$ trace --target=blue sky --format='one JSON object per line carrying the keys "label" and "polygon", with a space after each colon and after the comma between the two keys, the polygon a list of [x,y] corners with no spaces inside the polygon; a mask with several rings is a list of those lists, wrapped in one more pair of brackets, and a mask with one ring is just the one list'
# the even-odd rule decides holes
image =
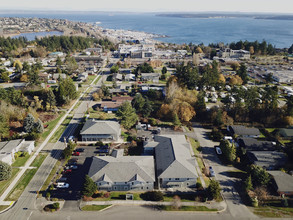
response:
{"label": "blue sky", "polygon": [[139,12],[178,11],[191,11],[195,12],[206,11],[230,11],[234,12],[238,11],[243,12],[264,12],[287,13],[293,13],[292,0],[142,0],[144,1],[138,0],[0,0],[1,10],[11,9],[22,10],[70,10],[89,11],[87,10],[96,11],[128,11]]}

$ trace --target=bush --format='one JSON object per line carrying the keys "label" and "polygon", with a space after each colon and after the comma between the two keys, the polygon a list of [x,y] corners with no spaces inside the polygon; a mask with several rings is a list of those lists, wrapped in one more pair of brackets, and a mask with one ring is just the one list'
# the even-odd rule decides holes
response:
{"label": "bush", "polygon": [[201,183],[199,182],[196,183],[196,188],[199,189],[203,189],[203,187]]}
{"label": "bush", "polygon": [[150,201],[162,201],[163,199],[163,193],[159,191],[149,191],[151,192],[146,192],[142,194],[141,193],[141,197],[143,200]]}
{"label": "bush", "polygon": [[49,199],[50,199],[51,195],[51,193],[49,192],[46,193],[46,198]]}
{"label": "bush", "polygon": [[220,187],[219,182],[215,181],[216,180],[211,180],[209,185],[207,189],[207,194],[209,198],[214,199],[219,199],[220,197],[220,191],[221,191]]}
{"label": "bush", "polygon": [[1,161],[0,162],[0,181],[9,179],[10,178],[12,173],[12,169],[10,165]]}
{"label": "bush", "polygon": [[99,142],[96,142],[95,146],[103,146],[104,145],[102,141],[97,141]]}
{"label": "bush", "polygon": [[282,199],[281,203],[283,207],[288,207],[289,206],[288,201],[287,199]]}
{"label": "bush", "polygon": [[52,205],[53,209],[57,210],[61,207],[60,206],[59,202],[54,203]]}
{"label": "bush", "polygon": [[103,197],[105,198],[109,198],[110,196],[110,192],[105,192],[107,193],[104,193]]}
{"label": "bush", "polygon": [[221,131],[214,127],[212,130],[211,135],[213,141],[220,141],[224,136]]}

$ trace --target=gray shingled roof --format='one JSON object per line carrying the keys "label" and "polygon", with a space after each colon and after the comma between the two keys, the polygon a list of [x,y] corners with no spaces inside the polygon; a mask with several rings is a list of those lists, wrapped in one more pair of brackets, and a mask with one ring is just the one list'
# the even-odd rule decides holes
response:
{"label": "gray shingled roof", "polygon": [[80,133],[81,135],[88,134],[116,134],[119,132],[120,126],[118,122],[112,121],[100,120],[91,119],[87,120],[82,129]]}
{"label": "gray shingled roof", "polygon": [[152,156],[122,156],[118,157],[106,156],[100,157],[94,157],[89,171],[89,175],[95,182],[103,180],[107,182],[127,182],[135,180],[138,180],[146,182],[155,182],[155,177],[154,160]]}
{"label": "gray shingled roof", "polygon": [[241,135],[243,136],[246,135],[260,135],[260,133],[259,129],[251,127],[247,127],[240,125],[233,125],[229,127],[231,128],[230,131],[234,134],[242,136]]}
{"label": "gray shingled roof", "polygon": [[0,152],[11,153],[13,149],[14,149],[24,140],[22,139],[16,139],[18,140],[13,140],[6,142],[1,142],[0,147],[3,147],[1,148],[0,148]]}
{"label": "gray shingled roof", "polygon": [[277,190],[281,192],[293,192],[293,176],[290,175],[281,171],[268,171],[268,173],[272,175],[276,183],[278,189]]}
{"label": "gray shingled roof", "polygon": [[246,150],[255,151],[272,151],[276,149],[276,147],[274,143],[270,141],[258,141],[257,139],[251,138],[241,138],[237,140],[240,146],[245,148]]}
{"label": "gray shingled roof", "polygon": [[285,154],[281,152],[271,151],[251,151],[247,153],[247,155],[250,161],[258,166],[263,167],[264,167],[267,169],[272,169],[277,168],[285,164],[286,160],[287,159]]}
{"label": "gray shingled roof", "polygon": [[184,135],[167,135],[161,136],[155,136],[155,141],[160,143],[155,148],[157,174],[158,178],[196,178],[198,177],[196,172],[194,159],[191,157],[189,144],[188,144]]}

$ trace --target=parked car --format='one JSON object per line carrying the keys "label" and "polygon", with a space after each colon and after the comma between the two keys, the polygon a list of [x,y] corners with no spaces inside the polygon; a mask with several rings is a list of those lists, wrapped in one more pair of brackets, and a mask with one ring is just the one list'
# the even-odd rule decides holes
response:
{"label": "parked car", "polygon": [[74,139],[74,136],[69,136],[67,140],[68,142],[72,141],[73,143]]}
{"label": "parked car", "polygon": [[63,173],[65,174],[68,174],[72,172],[72,170],[71,169],[67,169],[66,170],[65,169]]}
{"label": "parked car", "polygon": [[69,184],[64,182],[58,182],[56,187],[59,188],[69,188]]}
{"label": "parked car", "polygon": [[67,181],[67,177],[62,177],[58,179],[57,182],[63,182]]}
{"label": "parked car", "polygon": [[109,149],[100,149],[99,148],[98,153],[109,153]]}
{"label": "parked car", "polygon": [[70,168],[74,170],[78,169],[78,166],[74,165],[71,165]]}
{"label": "parked car", "polygon": [[80,148],[76,149],[76,152],[84,152],[85,149],[83,148]]}
{"label": "parked car", "polygon": [[220,155],[222,154],[221,148],[218,146],[216,146],[215,149],[217,154]]}
{"label": "parked car", "polygon": [[212,167],[211,166],[209,167],[210,177],[215,177],[215,173]]}
{"label": "parked car", "polygon": [[79,156],[80,154],[80,152],[73,152],[73,156]]}

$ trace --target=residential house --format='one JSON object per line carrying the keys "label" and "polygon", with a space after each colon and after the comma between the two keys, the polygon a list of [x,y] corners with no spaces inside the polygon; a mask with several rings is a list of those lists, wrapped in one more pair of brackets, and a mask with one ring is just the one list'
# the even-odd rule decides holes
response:
{"label": "residential house", "polygon": [[55,74],[50,74],[52,78],[52,80],[58,80],[59,78],[62,79],[66,79],[67,75],[63,73],[59,74],[61,73],[53,73]]}
{"label": "residential house", "polygon": [[281,152],[273,151],[248,151],[247,154],[249,161],[254,164],[267,170],[273,170],[277,169],[285,164],[287,159],[285,154]]}
{"label": "residential house", "polygon": [[123,102],[127,101],[131,102],[133,99],[132,97],[128,96],[118,96],[116,97],[112,97],[112,101],[104,101],[98,104],[98,107],[102,109],[103,109],[104,112],[108,112],[109,111],[114,112],[118,111],[118,109],[123,103]]}
{"label": "residential house", "polygon": [[159,136],[155,136],[154,141],[159,143],[155,147],[156,168],[156,172],[158,181],[159,188],[168,188],[172,187],[177,188],[182,188],[195,187],[197,180],[198,176],[195,167],[195,163],[194,158],[191,157],[190,146],[186,139],[184,135],[161,135]]}
{"label": "residential house", "polygon": [[269,174],[273,177],[274,181],[274,186],[276,190],[281,197],[281,195],[292,196],[293,194],[293,176],[290,175],[281,171],[268,171]]}
{"label": "residential house", "polygon": [[279,133],[282,138],[287,139],[292,139],[293,137],[293,128],[283,128],[279,130]]}
{"label": "residential house", "polygon": [[237,141],[240,147],[242,147],[248,151],[272,151],[276,150],[276,144],[275,142],[267,141],[258,141],[257,139],[251,138],[238,138],[238,141]]}
{"label": "residential house", "polygon": [[82,82],[86,81],[88,78],[88,73],[86,72],[82,72],[84,73],[79,74],[77,80],[77,81]]}
{"label": "residential house", "polygon": [[89,175],[92,179],[98,186],[98,190],[115,191],[146,191],[154,189],[155,175],[154,160],[153,156],[123,156],[123,148],[118,150],[113,150],[113,151],[111,156],[93,157],[93,159],[89,171]]}
{"label": "residential house", "polygon": [[82,137],[82,141],[116,141],[119,139],[121,132],[120,124],[119,123],[115,121],[103,120],[90,119],[85,122],[85,123],[80,133]]}
{"label": "residential house", "polygon": [[251,128],[240,125],[232,125],[227,127],[227,130],[230,132],[231,136],[238,136],[245,137],[258,138],[260,136],[260,132],[259,129],[255,128]]}
{"label": "residential house", "polygon": [[2,161],[11,165],[13,162],[15,158],[14,155],[18,152],[26,152],[30,155],[33,151],[34,147],[34,141],[26,141],[23,139],[18,139],[16,140],[1,142],[0,143],[0,161]]}
{"label": "residential house", "polygon": [[155,83],[159,83],[160,73],[141,73],[141,80],[144,81],[151,81]]}

